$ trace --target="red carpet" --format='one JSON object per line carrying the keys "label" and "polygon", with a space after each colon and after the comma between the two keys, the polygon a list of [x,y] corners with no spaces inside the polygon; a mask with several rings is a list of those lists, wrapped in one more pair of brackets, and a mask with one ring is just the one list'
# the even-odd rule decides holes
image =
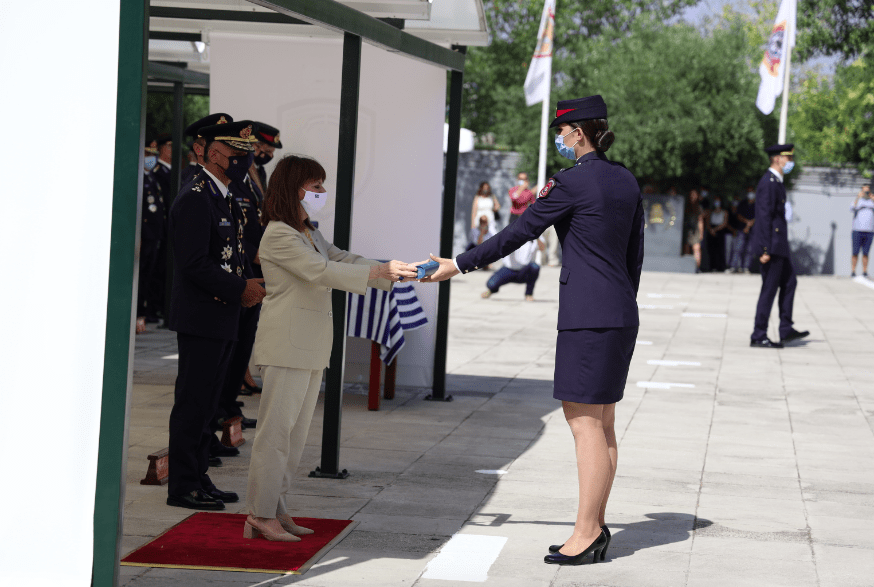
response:
{"label": "red carpet", "polygon": [[262,538],[252,539],[243,539],[243,531],[246,514],[238,514],[197,512],[190,516],[150,542],[132,552],[121,561],[122,565],[135,566],[296,574],[303,573],[352,530],[356,522],[349,520],[340,520],[294,517],[295,523],[314,530],[314,534],[302,537],[301,541],[292,543],[274,542]]}

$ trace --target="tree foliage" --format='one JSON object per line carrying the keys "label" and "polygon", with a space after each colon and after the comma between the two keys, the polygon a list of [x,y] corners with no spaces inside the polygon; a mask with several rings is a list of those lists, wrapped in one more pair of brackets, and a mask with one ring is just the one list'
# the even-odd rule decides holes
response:
{"label": "tree foliage", "polygon": [[[169,93],[150,92],[147,96],[146,125],[146,137],[153,138],[162,133],[171,133],[173,121],[173,95]],[[201,95],[184,95],[183,100],[183,127],[209,114],[209,97]]]}
{"label": "tree foliage", "polygon": [[798,57],[802,59],[817,55],[834,55],[849,59],[862,55],[874,49],[874,3],[870,0],[800,0],[798,8],[798,35],[797,39]]}
{"label": "tree foliage", "polygon": [[[691,2],[660,3],[660,12],[650,17],[631,11],[641,3],[622,3],[624,17],[611,20],[606,13],[610,8],[599,2],[589,2],[581,16],[574,15],[573,5],[582,10],[582,3],[558,0],[551,108],[560,100],[601,93],[608,105],[611,128],[618,136],[608,156],[626,164],[642,181],[683,186],[705,184],[731,191],[742,188],[767,165],[762,149],[766,141],[777,142],[777,119],[760,115],[754,103],[759,81],[756,69],[773,16],[767,3],[761,2],[763,15],[756,22],[722,21],[704,32],[685,24],[665,24],[666,18]],[[479,140],[491,135],[497,145],[522,152],[523,168],[531,172],[537,167],[541,105],[526,107],[522,87],[536,37],[541,2],[522,2],[523,10],[497,10],[511,3],[490,2],[490,23],[494,37],[491,47],[471,49],[465,73],[464,125],[478,133]],[[549,145],[547,169],[551,173],[570,164]],[[581,22],[587,19],[594,23],[582,32]],[[765,19],[770,21],[762,32]]]}
{"label": "tree foliage", "polygon": [[851,164],[863,171],[874,170],[874,58],[860,58],[847,66],[839,66],[832,81],[812,71],[802,82],[800,90],[792,95],[788,124],[802,159],[815,164]]}

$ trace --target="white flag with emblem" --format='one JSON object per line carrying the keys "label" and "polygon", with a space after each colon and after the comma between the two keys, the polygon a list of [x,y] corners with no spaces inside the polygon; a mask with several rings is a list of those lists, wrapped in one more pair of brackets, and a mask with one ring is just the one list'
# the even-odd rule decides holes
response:
{"label": "white flag with emblem", "polygon": [[797,0],[782,0],[775,23],[769,38],[759,70],[761,78],[760,86],[756,102],[757,107],[766,115],[771,113],[774,109],[776,99],[783,91],[786,64],[789,49],[795,46],[796,14]]}
{"label": "white flag with emblem", "polygon": [[529,106],[549,99],[551,79],[551,70],[553,50],[553,37],[555,13],[555,0],[545,0],[544,7],[539,28],[537,44],[527,74],[524,84],[526,103]]}

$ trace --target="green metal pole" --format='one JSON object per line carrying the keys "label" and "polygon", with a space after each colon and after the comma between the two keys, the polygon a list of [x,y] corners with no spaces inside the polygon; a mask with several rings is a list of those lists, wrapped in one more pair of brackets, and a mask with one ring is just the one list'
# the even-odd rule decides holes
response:
{"label": "green metal pole", "polygon": [[[362,42],[361,36],[345,33],[344,38],[340,108],[338,161],[333,243],[341,249],[349,250],[355,170]],[[311,477],[345,478],[349,472],[339,469],[340,437],[346,337],[346,292],[335,289],[332,293],[332,311],[334,324],[332,353],[326,378],[321,459],[321,466],[310,473]]]}
{"label": "green metal pole", "polygon": [[[448,138],[445,169],[439,256],[443,258],[452,258],[455,217],[455,211],[461,120],[463,71],[452,71],[450,78],[448,125]],[[451,401],[453,396],[446,396],[446,369],[450,299],[450,280],[439,282],[434,365],[434,380],[432,393],[424,399],[431,401]],[[462,54],[466,53],[466,46],[455,47]]]}
{"label": "green metal pole", "polygon": [[142,190],[146,92],[146,69],[148,34],[148,0],[130,1],[120,2],[118,78],[115,157],[103,385],[95,498],[92,585],[96,587],[114,587],[117,583],[122,531],[127,452],[129,409],[133,368],[133,347],[140,217]]}

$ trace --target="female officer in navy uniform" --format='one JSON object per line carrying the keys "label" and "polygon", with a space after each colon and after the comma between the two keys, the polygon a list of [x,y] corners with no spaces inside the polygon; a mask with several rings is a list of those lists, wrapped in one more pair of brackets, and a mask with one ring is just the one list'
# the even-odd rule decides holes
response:
{"label": "female officer in navy uniform", "polygon": [[634,176],[621,164],[609,161],[604,154],[615,138],[608,129],[606,105],[600,95],[581,99],[560,101],[552,127],[557,127],[556,148],[576,164],[551,178],[540,192],[537,200],[519,218],[492,238],[452,260],[431,257],[441,265],[435,275],[422,281],[439,281],[483,267],[502,258],[554,225],[563,250],[554,387],[554,397],[562,401],[564,412],[575,439],[580,489],[578,514],[573,534],[563,545],[551,547],[544,561],[551,564],[581,564],[588,553],[602,561],[611,537],[603,519],[616,467],[617,447],[614,429],[615,403],[622,398],[639,324],[636,299],[643,258],[644,217],[639,186]]}

